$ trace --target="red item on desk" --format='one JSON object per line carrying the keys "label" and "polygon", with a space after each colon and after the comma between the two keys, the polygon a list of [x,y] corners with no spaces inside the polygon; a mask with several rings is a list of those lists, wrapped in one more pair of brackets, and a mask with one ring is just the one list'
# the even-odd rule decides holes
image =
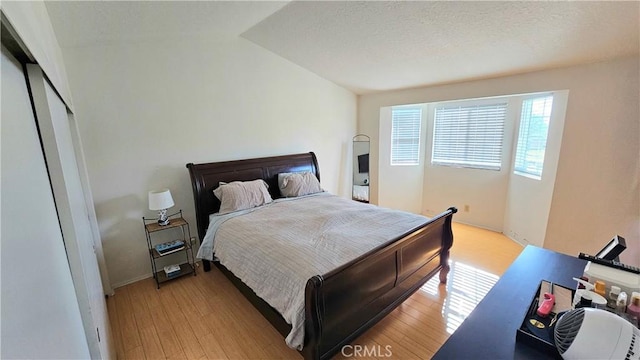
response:
{"label": "red item on desk", "polygon": [[537,311],[537,315],[544,318],[548,316],[552,309],[555,303],[555,297],[556,296],[551,293],[545,293],[544,295],[544,299],[542,303],[538,308]]}

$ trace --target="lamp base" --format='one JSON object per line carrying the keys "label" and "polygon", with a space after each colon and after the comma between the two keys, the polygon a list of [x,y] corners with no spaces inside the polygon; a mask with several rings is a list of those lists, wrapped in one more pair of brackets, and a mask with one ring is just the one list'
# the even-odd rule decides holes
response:
{"label": "lamp base", "polygon": [[165,226],[169,224],[169,220],[167,216],[167,209],[164,209],[159,211],[158,224],[161,226]]}

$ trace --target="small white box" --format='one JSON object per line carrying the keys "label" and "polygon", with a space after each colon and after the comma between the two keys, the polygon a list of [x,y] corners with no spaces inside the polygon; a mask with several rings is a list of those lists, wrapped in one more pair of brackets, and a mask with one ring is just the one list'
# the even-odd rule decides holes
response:
{"label": "small white box", "polygon": [[173,264],[175,265],[169,265],[164,267],[165,274],[169,277],[174,276],[180,273],[180,267],[181,266]]}

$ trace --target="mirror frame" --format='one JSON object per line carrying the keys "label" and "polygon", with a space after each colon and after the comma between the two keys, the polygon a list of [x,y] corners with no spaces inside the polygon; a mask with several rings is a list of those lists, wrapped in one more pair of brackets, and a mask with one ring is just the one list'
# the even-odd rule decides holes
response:
{"label": "mirror frame", "polygon": [[366,172],[361,172],[359,167],[363,166],[359,157],[363,155],[370,155],[370,136],[363,134],[357,134],[352,139],[352,199],[358,201],[368,203],[369,199],[370,171],[370,160],[367,156]]}

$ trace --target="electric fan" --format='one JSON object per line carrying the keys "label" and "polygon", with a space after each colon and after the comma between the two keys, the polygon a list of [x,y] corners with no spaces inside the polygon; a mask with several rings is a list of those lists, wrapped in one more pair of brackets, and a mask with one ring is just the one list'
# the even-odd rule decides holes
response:
{"label": "electric fan", "polygon": [[563,359],[640,359],[640,330],[626,320],[608,311],[591,308],[580,308],[566,312],[557,322],[554,335],[556,346]]}

